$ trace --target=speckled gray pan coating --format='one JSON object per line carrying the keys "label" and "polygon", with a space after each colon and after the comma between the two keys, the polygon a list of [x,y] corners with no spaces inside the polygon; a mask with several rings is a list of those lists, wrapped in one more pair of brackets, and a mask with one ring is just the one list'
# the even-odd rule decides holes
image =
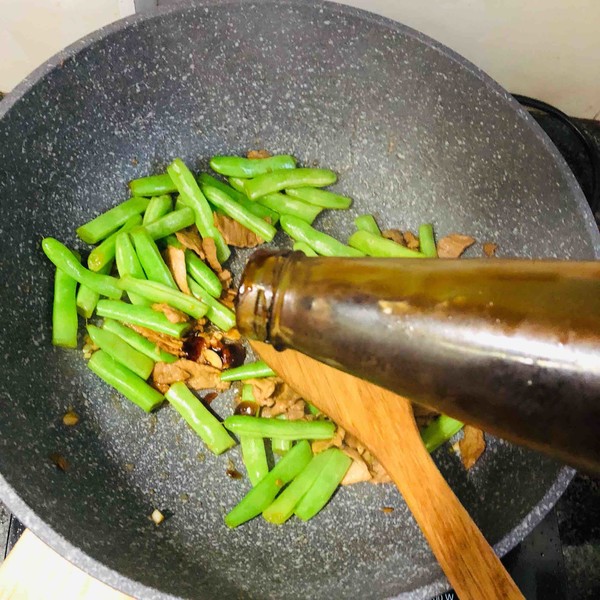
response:
{"label": "speckled gray pan coating", "polygon": [[[598,257],[598,239],[579,187],[548,139],[504,91],[464,60],[420,34],[383,18],[332,4],[246,2],[175,9],[149,17],[129,19],[87,37],[41,67],[0,104],[0,269],[3,292],[0,305],[2,376],[0,391],[0,490],[3,499],[29,527],[68,558],[113,585],[142,598],[422,598],[444,590],[446,581],[394,487],[359,485],[338,492],[328,509],[306,525],[295,520],[278,529],[258,519],[232,532],[224,528],[222,516],[248,489],[247,481],[230,480],[224,472],[229,458],[242,469],[238,449],[215,459],[169,406],[148,417],[87,372],[80,351],[54,350],[49,343],[52,270],[39,249],[42,236],[53,235],[85,251],[74,235],[74,227],[127,196],[125,180],[163,170],[170,158],[181,155],[194,169],[205,168],[210,155],[259,148],[295,154],[303,164],[328,166],[341,174],[337,190],[355,197],[350,213],[326,212],[315,225],[344,239],[352,230],[352,217],[372,211],[382,225],[416,229],[420,222],[434,221],[439,237],[454,230],[499,243],[500,255]],[[481,462],[468,474],[445,448],[435,454],[443,473],[498,552],[505,553],[541,519],[570,481],[571,471],[532,453],[492,439]],[[81,424],[67,430],[60,419],[70,405],[81,415]],[[66,474],[55,469],[47,456],[59,451],[72,465]],[[147,518],[155,506],[170,516],[159,528]],[[221,415],[230,409],[225,398],[214,406]],[[394,507],[394,513],[383,514],[382,506]]]}

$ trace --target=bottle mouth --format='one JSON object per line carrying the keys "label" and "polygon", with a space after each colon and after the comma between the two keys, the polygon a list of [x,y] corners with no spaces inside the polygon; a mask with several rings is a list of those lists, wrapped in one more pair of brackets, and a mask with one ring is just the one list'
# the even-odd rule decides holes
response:
{"label": "bottle mouth", "polygon": [[260,249],[252,254],[244,269],[235,302],[237,327],[241,334],[250,339],[266,342],[270,341],[271,324],[276,293],[283,269],[290,255],[295,254],[289,251],[277,251],[265,249]]}

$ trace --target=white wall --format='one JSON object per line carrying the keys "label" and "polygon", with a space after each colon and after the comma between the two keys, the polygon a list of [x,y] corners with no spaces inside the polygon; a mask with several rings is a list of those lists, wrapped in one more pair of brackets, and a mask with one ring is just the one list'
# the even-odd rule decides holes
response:
{"label": "white wall", "polygon": [[[537,97],[560,107],[570,114],[590,118],[600,118],[600,0],[343,0],[348,4],[365,8],[405,23],[439,40],[470,59],[511,91]],[[132,12],[133,0],[0,0],[0,90],[8,91],[24,76],[56,51],[94,29]]]}

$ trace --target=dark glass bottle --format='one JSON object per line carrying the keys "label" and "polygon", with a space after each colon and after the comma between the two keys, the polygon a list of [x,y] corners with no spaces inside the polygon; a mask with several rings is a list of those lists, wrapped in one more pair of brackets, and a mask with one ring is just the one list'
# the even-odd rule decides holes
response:
{"label": "dark glass bottle", "polygon": [[238,328],[247,337],[272,343],[277,348],[291,348],[509,440],[538,449],[587,470],[600,472],[600,262],[576,262],[490,259],[455,260],[308,258],[301,253],[275,253],[261,250],[252,257],[244,272],[237,303]]}

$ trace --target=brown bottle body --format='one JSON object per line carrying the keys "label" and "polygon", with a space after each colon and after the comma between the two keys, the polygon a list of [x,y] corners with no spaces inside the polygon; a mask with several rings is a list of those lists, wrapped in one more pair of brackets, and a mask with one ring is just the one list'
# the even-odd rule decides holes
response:
{"label": "brown bottle body", "polygon": [[244,274],[238,300],[238,326],[244,335],[284,348],[293,349],[507,439],[543,451],[586,470],[600,472],[600,263],[517,260],[455,260],[307,258],[300,253],[278,254],[261,251],[251,259]]}

